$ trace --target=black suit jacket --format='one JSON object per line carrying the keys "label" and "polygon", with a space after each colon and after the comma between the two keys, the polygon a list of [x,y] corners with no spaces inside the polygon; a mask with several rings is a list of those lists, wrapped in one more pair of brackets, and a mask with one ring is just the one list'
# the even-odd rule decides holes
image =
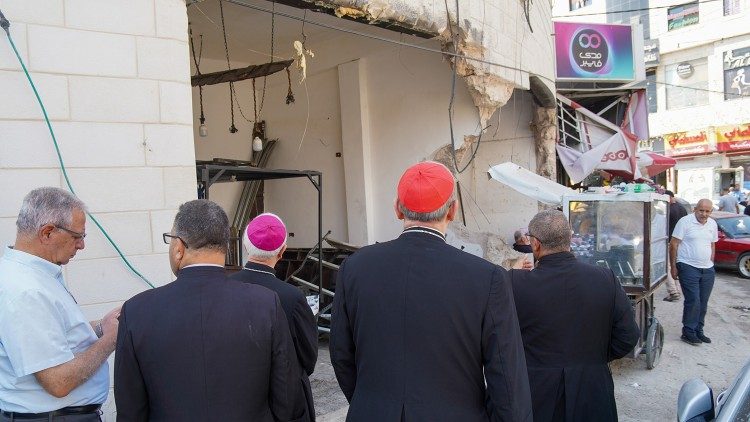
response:
{"label": "black suit jacket", "polygon": [[208,266],[183,268],[173,283],[138,294],[123,304],[120,318],[114,372],[118,421],[259,421],[294,420],[302,415],[294,414],[293,405],[299,390],[296,386],[297,362],[287,324],[278,296],[268,289],[227,279],[224,268]]}
{"label": "black suit jacket", "polygon": [[535,421],[617,421],[613,382],[608,366],[609,361],[623,357],[629,353],[637,343],[640,332],[634,320],[633,310],[629,300],[611,270],[578,262],[572,253],[565,252],[542,256],[534,270],[510,270],[517,312],[523,338],[532,396]]}
{"label": "black suit jacket", "polygon": [[300,369],[298,383],[302,392],[296,405],[301,409],[306,409],[307,420],[314,421],[315,415],[313,399],[309,378],[314,371],[318,353],[318,334],[316,321],[305,297],[299,289],[275,277],[275,272],[273,268],[265,265],[248,262],[244,270],[234,273],[229,279],[255,284],[269,289],[277,293],[289,325],[289,329],[294,345]]}
{"label": "black suit jacket", "polygon": [[330,345],[331,359],[340,386],[350,403],[347,421],[394,421],[526,421],[532,418],[530,396],[522,345],[510,284],[505,270],[486,261],[447,245],[439,232],[418,228],[414,231],[408,229],[396,240],[363,248],[348,258],[341,267],[336,282]]}

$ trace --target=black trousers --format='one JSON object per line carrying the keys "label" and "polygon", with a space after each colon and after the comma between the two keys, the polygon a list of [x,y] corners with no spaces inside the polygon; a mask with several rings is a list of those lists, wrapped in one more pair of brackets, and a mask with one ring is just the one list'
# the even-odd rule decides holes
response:
{"label": "black trousers", "polygon": [[0,414],[0,422],[71,422],[101,422],[100,412],[76,415],[66,415],[43,418],[31,419],[19,419],[10,417]]}

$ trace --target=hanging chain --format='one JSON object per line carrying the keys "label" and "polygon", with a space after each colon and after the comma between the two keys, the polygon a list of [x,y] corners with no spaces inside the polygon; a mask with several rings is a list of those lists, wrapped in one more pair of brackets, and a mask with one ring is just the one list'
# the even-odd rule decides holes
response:
{"label": "hanging chain", "polygon": [[[203,36],[204,35],[200,34],[200,47],[197,59],[196,56],[192,28],[189,23],[189,32],[190,44],[192,56],[195,66],[197,75],[201,75],[200,69],[200,65],[202,54],[203,40]],[[203,86],[200,84],[199,89],[200,118],[199,120],[201,124],[205,124],[205,120],[203,104]]]}
{"label": "hanging chain", "polygon": [[256,89],[256,79],[254,78],[252,79],[253,97],[253,103],[255,118],[255,122],[259,121],[258,120],[258,110],[257,106]]}
{"label": "hanging chain", "polygon": [[[274,51],[275,29],[275,6],[276,2],[275,0],[272,2],[271,25],[271,38],[270,49],[271,63],[275,62],[274,61]],[[264,76],[263,81],[263,87],[261,99],[259,108],[258,113],[261,113],[264,105],[264,101],[266,92],[267,82],[267,78],[268,77]],[[257,116],[256,119],[257,122]]]}
{"label": "hanging chain", "polygon": [[[231,70],[231,65],[230,61],[228,48],[226,28],[223,7],[223,0],[219,0],[221,22],[222,24],[223,39],[225,48],[225,55],[227,63],[228,69]],[[230,82],[230,103],[231,125],[229,129],[230,133],[234,133],[239,132],[235,126],[234,117],[234,87],[233,82]]]}

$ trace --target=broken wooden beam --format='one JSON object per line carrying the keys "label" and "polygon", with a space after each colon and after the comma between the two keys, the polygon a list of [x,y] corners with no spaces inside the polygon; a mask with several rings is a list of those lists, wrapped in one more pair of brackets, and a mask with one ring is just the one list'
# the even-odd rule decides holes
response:
{"label": "broken wooden beam", "polygon": [[243,68],[195,75],[191,77],[191,86],[201,86],[232,82],[236,82],[244,80],[267,76],[271,75],[287,68],[293,63],[293,60],[286,60],[284,61],[272,62],[259,65],[253,65]]}

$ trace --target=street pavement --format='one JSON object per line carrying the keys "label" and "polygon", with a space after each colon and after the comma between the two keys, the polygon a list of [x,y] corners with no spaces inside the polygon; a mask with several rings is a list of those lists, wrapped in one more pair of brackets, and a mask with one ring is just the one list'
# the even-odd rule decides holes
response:
{"label": "street pavement", "polygon": [[[712,343],[695,346],[680,341],[682,302],[665,302],[661,300],[667,294],[663,286],[655,294],[655,315],[665,327],[665,340],[663,354],[657,367],[652,370],[646,369],[645,355],[634,359],[626,358],[611,364],[620,421],[663,421],[676,419],[677,396],[682,383],[693,377],[700,377],[714,389],[714,397],[729,386],[742,365],[750,359],[750,280],[740,278],[733,272],[719,271],[709,304],[705,332],[712,339]],[[319,357],[315,373],[311,376],[311,380],[318,422],[336,422],[345,420],[347,403],[337,384],[329,357],[327,336],[321,336]]]}

